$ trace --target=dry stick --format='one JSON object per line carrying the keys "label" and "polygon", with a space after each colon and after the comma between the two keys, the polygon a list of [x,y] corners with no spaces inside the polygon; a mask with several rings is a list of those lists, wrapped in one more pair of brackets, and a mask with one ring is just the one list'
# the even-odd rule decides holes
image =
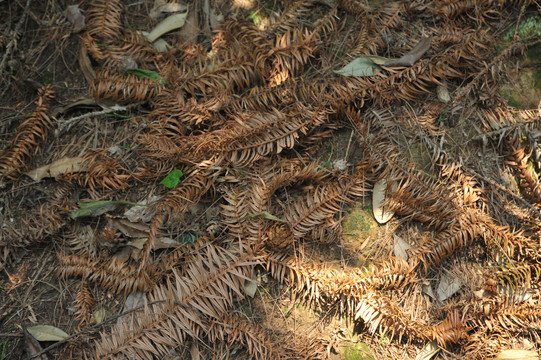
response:
{"label": "dry stick", "polygon": [[28,357],[29,360],[33,359],[59,346],[80,335],[84,333],[91,332],[91,331],[101,327],[106,324],[121,317],[132,313],[142,309],[147,306],[165,302],[168,300],[157,300],[137,307],[114,316],[112,318],[104,320],[100,323],[87,328],[80,331],[64,339],[59,341],[36,353]]}
{"label": "dry stick", "polygon": [[[5,65],[7,59],[11,54],[13,48],[14,48],[17,41],[18,34],[27,16],[29,10],[29,6],[32,0],[27,0],[23,13],[21,17],[14,30],[13,37],[6,47],[6,51],[0,64],[0,73],[3,73]],[[2,92],[2,97],[7,89],[7,88]]]}

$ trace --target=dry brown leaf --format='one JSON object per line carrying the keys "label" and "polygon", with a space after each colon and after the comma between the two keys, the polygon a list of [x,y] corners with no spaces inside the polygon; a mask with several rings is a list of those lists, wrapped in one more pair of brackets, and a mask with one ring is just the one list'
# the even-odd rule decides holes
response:
{"label": "dry brown leaf", "polygon": [[86,167],[82,166],[83,158],[81,157],[67,157],[55,161],[52,163],[38,168],[33,170],[26,173],[27,176],[38,182],[47,177],[55,177],[55,178],[59,175],[66,173],[71,173],[82,172],[86,171]]}

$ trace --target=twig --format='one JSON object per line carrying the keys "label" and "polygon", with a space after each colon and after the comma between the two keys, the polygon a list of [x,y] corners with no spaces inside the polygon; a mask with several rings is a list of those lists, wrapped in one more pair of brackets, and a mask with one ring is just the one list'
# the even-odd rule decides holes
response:
{"label": "twig", "polygon": [[157,300],[146,304],[142,305],[132,309],[116,315],[97,324],[82,330],[64,339],[57,342],[34,354],[28,357],[29,360],[33,359],[61,345],[80,335],[84,333],[90,332],[103,326],[107,323],[111,322],[121,317],[132,313],[142,309],[147,306],[166,302],[166,300]]}
{"label": "twig", "polygon": [[88,113],[78,116],[69,119],[60,123],[59,129],[57,130],[58,134],[68,131],[79,121],[85,119],[92,117],[111,113],[119,111],[125,111],[130,107],[128,106],[113,105],[113,106],[104,108],[103,110]]}
{"label": "twig", "polygon": [[[0,64],[0,73],[3,73],[6,62],[17,42],[18,34],[20,32],[22,25],[27,17],[31,0],[27,0],[23,13],[19,21],[16,25],[13,33],[13,37],[9,43],[7,44],[5,53]],[[2,96],[5,92],[5,89],[2,93]]]}

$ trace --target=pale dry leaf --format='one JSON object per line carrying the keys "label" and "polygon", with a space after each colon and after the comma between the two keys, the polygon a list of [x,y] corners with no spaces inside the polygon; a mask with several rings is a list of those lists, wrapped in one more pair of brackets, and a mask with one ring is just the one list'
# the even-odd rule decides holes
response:
{"label": "pale dry leaf", "polygon": [[33,170],[26,173],[27,176],[38,182],[47,177],[53,177],[55,178],[59,175],[66,173],[85,172],[86,168],[82,166],[83,161],[83,157],[67,157],[57,160],[52,163],[38,168]]}
{"label": "pale dry leaf", "polygon": [[375,184],[373,190],[372,200],[373,210],[374,217],[378,223],[383,224],[387,222],[394,216],[394,212],[387,209],[382,205],[385,199],[386,193],[387,182],[384,178]]}
{"label": "pale dry leaf", "polygon": [[436,291],[437,297],[440,302],[444,301],[455,294],[461,288],[463,284],[461,280],[455,275],[450,273],[444,273],[441,277],[438,287]]}
{"label": "pale dry leaf", "polygon": [[539,360],[539,354],[535,351],[527,350],[509,349],[511,350],[506,350],[502,351],[496,356],[495,360]]}
{"label": "pale dry leaf", "polygon": [[414,65],[429,49],[431,45],[432,36],[428,37],[424,37],[417,43],[415,47],[403,56],[398,59],[394,60],[390,60],[384,64],[384,66],[395,67],[406,67]]}
{"label": "pale dry leaf", "polygon": [[98,324],[102,323],[106,316],[106,311],[103,307],[99,307],[93,314],[92,317],[96,324]]}
{"label": "pale dry leaf", "polygon": [[153,42],[159,38],[163,35],[173,30],[183,27],[186,22],[187,13],[178,14],[172,15],[168,17],[161,22],[147,35],[147,39],[151,42]]}
{"label": "pale dry leaf", "polygon": [[28,327],[27,330],[36,340],[41,341],[60,341],[70,336],[62,330],[56,327],[49,325],[35,325],[37,326]]}
{"label": "pale dry leaf", "polygon": [[440,348],[437,342],[438,341],[433,340],[425,345],[417,355],[415,359],[416,360],[429,360],[433,357],[439,352]]}
{"label": "pale dry leaf", "polygon": [[81,12],[79,5],[69,5],[66,10],[66,16],[67,20],[73,24],[73,32],[77,32],[81,30],[85,25],[85,18],[83,14]]}
{"label": "pale dry leaf", "polygon": [[402,257],[405,260],[409,259],[408,258],[407,250],[411,248],[412,246],[407,242],[400,237],[395,234],[393,234],[394,240],[394,255],[398,258]]}

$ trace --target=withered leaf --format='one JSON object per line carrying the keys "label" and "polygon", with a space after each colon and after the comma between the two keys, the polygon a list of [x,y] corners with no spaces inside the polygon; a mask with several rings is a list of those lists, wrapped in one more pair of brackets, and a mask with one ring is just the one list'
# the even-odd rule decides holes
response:
{"label": "withered leaf", "polygon": [[432,39],[432,36],[428,37],[424,37],[419,41],[415,47],[403,56],[398,59],[385,62],[383,66],[394,67],[406,67],[414,65],[428,50],[430,47]]}
{"label": "withered leaf", "polygon": [[28,327],[27,330],[36,340],[41,341],[60,341],[70,336],[62,330],[56,327],[49,325],[35,325],[37,326]]}
{"label": "withered leaf", "polygon": [[66,12],[66,16],[67,20],[71,22],[73,25],[73,32],[77,32],[81,30],[85,25],[85,19],[84,15],[82,15],[79,5],[71,5],[67,7]]}
{"label": "withered leaf", "polygon": [[47,177],[56,177],[61,174],[67,173],[82,172],[86,171],[86,168],[82,166],[83,158],[81,157],[66,157],[55,161],[50,164],[42,166],[29,172],[25,174],[37,182],[38,182]]}

